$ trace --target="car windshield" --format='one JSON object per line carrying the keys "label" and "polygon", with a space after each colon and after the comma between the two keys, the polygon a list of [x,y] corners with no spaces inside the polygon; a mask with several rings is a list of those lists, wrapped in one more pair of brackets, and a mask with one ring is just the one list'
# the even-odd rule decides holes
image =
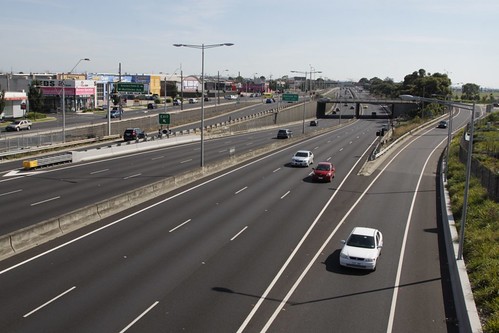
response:
{"label": "car windshield", "polygon": [[324,171],[328,171],[330,170],[330,166],[326,164],[319,164],[316,169],[317,170]]}
{"label": "car windshield", "polygon": [[374,237],[370,236],[353,234],[348,238],[347,244],[348,246],[365,248],[369,248],[373,249],[375,248],[375,244]]}
{"label": "car windshield", "polygon": [[295,155],[295,156],[300,157],[308,157],[308,153],[304,152],[297,152]]}

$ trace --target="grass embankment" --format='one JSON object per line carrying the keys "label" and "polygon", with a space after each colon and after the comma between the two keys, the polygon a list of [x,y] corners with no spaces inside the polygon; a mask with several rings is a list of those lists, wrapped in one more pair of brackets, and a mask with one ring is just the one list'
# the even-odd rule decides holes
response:
{"label": "grass embankment", "polygon": [[[468,195],[468,203],[463,254],[475,300],[485,333],[499,332],[499,204],[489,199],[485,188],[483,188],[477,178],[471,177]],[[466,171],[466,165],[460,162],[458,157],[459,147],[459,139],[462,135],[462,132],[456,135],[451,145],[450,158],[448,168],[448,190],[450,195],[452,211],[458,227],[461,227]],[[498,162],[497,157],[490,154],[491,142],[495,142],[496,148],[499,137],[498,114],[492,114],[491,118],[477,125],[475,138],[474,157],[484,162],[487,167],[497,169]],[[487,129],[487,141],[482,132]],[[492,123],[487,126],[487,122]]]}

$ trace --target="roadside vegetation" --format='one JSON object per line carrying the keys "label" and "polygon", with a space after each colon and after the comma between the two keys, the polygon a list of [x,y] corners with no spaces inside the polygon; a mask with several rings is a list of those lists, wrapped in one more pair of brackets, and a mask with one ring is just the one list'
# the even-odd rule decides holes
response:
{"label": "roadside vegetation", "polygon": [[[499,332],[499,203],[493,201],[488,198],[486,189],[481,186],[480,182],[477,178],[471,177],[468,195],[468,205],[465,229],[465,239],[463,251],[463,255],[466,265],[475,300],[485,333]],[[463,132],[457,134],[451,145],[450,158],[448,169],[448,188],[451,200],[452,211],[458,227],[461,227],[465,180],[466,165],[459,161],[459,139]],[[495,158],[489,155],[484,157],[481,149],[482,143],[478,142],[474,149],[474,156],[497,169],[497,154]],[[496,146],[499,138],[498,125],[499,114],[495,113],[488,117],[495,120],[494,130]],[[482,127],[478,125],[477,129],[479,133]]]}

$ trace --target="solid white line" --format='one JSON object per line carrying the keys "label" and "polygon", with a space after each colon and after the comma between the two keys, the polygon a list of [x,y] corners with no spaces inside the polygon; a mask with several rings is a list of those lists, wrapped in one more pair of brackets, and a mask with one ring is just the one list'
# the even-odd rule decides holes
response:
{"label": "solid white line", "polygon": [[[299,285],[314,263],[321,254],[323,250],[327,245],[340,227],[355,208],[358,205],[365,195],[377,180],[398,156],[400,154],[406,149],[404,148],[399,151],[385,166],[367,187],[341,220],[310,261],[305,269],[276,309],[264,327],[260,332],[266,332],[277,316]],[[343,182],[335,193],[333,195],[314,222],[314,225],[324,210],[330,203],[335,194],[336,194],[343,183]],[[416,137],[405,147],[407,147],[421,137]],[[398,268],[397,276],[399,276],[399,271],[401,271],[401,261]],[[394,313],[394,308],[393,299],[392,300],[392,310]],[[395,286],[396,288],[400,282],[396,281]],[[408,227],[406,224],[406,234],[408,231]],[[440,143],[432,152],[436,150]],[[349,176],[351,170],[345,179]],[[418,193],[416,189],[414,193]],[[403,258],[402,253],[400,258]],[[392,332],[387,330],[387,333]],[[299,245],[301,247],[301,241]],[[405,244],[403,244],[404,248]]]}
{"label": "solid white line", "polygon": [[[246,327],[249,323],[261,305],[282,275],[287,267],[288,266],[311,232],[332,201],[340,191],[341,188],[355,168],[358,163],[363,159],[359,158],[340,184],[337,189],[330,198],[306,232],[295,248],[272,281],[267,288],[246,318],[236,333],[242,333]],[[364,152],[361,156],[363,156],[370,150],[372,146],[377,140],[376,138]],[[342,223],[341,221],[333,232],[333,235]],[[271,325],[270,319],[268,325]]]}
{"label": "solid white line", "polygon": [[110,170],[108,169],[104,169],[100,170],[94,171],[90,173],[91,175],[100,173],[105,172]]}
{"label": "solid white line", "polygon": [[1,192],[0,196],[10,195],[11,194],[17,193],[23,191],[22,189],[18,189],[20,190],[15,190],[10,192],[2,193]]}
{"label": "solid white line", "polygon": [[291,191],[287,191],[284,195],[279,198],[282,199],[286,197],[290,192]]}
{"label": "solid white line", "polygon": [[135,174],[122,178],[125,180],[133,178],[140,176],[141,176],[141,173],[137,173],[139,174]]}
{"label": "solid white line", "polygon": [[45,203],[51,201],[55,200],[60,199],[60,196],[56,196],[58,197],[55,197],[41,201],[30,204],[30,206],[34,206]]}
{"label": "solid white line", "polygon": [[118,333],[123,333],[125,332],[139,320],[151,310],[160,302],[158,301],[157,301],[154,303],[140,315],[133,321],[122,330]]}
{"label": "solid white line", "polygon": [[229,240],[232,241],[235,239],[243,232],[249,227],[247,226],[246,226],[234,236]]}
{"label": "solid white line", "polygon": [[76,288],[76,286],[73,286],[73,287],[60,294],[52,299],[43,304],[35,309],[28,313],[23,316],[25,318],[29,316],[39,310],[61,297],[70,292]]}
{"label": "solid white line", "polygon": [[168,231],[170,232],[170,233],[181,227],[187,223],[188,223],[192,220],[190,219],[187,220],[179,225]]}
{"label": "solid white line", "polygon": [[397,301],[400,282],[404,257],[410,224],[411,224],[413,211],[415,206],[416,199],[425,169],[431,157],[436,150],[447,138],[445,138],[436,146],[428,156],[423,166],[415,189],[410,207],[409,213],[406,221],[406,225],[402,242],[396,277],[392,299],[389,318],[388,322],[387,333],[392,333],[395,314],[396,305]]}
{"label": "solid white line", "polygon": [[235,194],[238,194],[243,191],[247,189],[248,188],[246,185],[245,187],[235,192]]}

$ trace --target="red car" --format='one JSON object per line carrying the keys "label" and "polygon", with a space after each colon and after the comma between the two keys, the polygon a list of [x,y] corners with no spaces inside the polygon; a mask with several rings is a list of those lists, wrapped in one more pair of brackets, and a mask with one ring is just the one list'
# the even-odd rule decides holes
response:
{"label": "red car", "polygon": [[319,162],[315,168],[311,168],[313,169],[313,180],[318,181],[326,181],[331,182],[335,175],[335,168],[333,164],[329,162]]}

